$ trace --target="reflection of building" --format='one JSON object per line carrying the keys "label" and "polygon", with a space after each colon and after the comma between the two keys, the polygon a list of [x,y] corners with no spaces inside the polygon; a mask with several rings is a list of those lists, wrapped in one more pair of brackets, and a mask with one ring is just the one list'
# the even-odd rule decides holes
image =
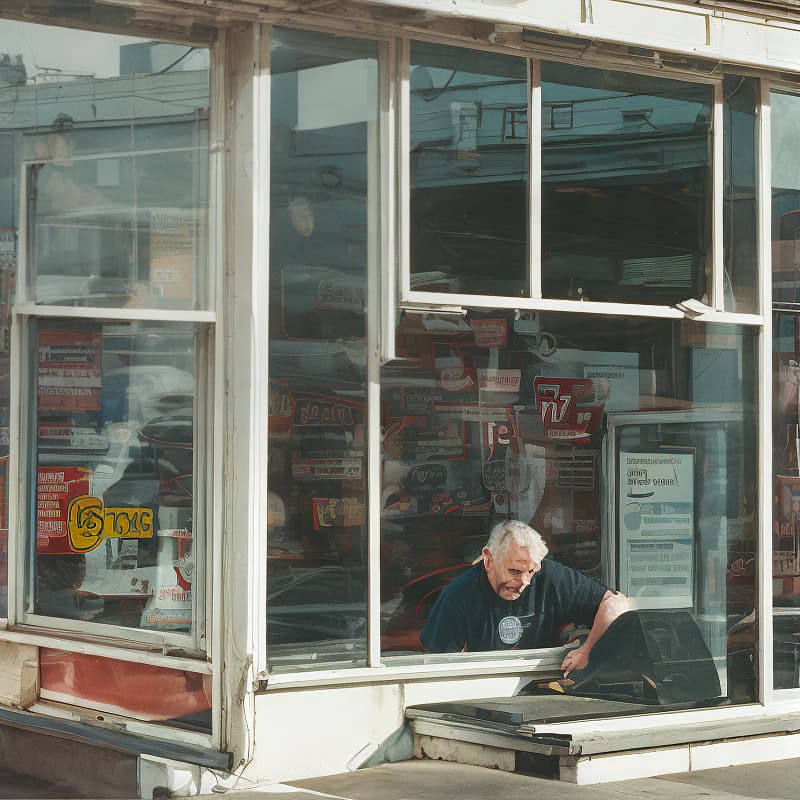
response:
{"label": "reflection of building", "polygon": [[[522,682],[556,678],[570,626],[535,650],[424,655],[418,631],[444,588],[478,557],[493,522],[513,516],[537,526],[556,560],[626,591],[646,615],[618,649],[640,642],[640,675],[594,673],[598,738],[607,730],[608,694],[635,700],[638,712],[615,722],[623,751],[637,750],[644,730],[685,754],[715,724],[709,752],[724,753],[731,740],[753,734],[744,758],[787,755],[797,734],[766,740],[798,717],[800,575],[794,486],[800,479],[795,368],[800,358],[797,297],[799,25],[676,2],[596,2],[594,14],[566,4],[415,3],[341,2],[291,10],[283,3],[180,4],[96,0],[90,10],[14,0],[4,3],[0,35],[33,51],[0,59],[0,536],[0,607],[13,723],[96,741],[142,766],[141,793],[161,784],[188,793],[233,768],[253,782],[308,776],[411,755],[406,732],[452,737],[438,701],[463,701],[462,736],[512,750],[522,733],[486,714],[476,696],[512,704]],[[676,685],[700,688],[691,709],[678,709]],[[193,785],[182,784],[175,763],[190,765]],[[678,640],[678,624],[691,626],[692,647]],[[526,736],[525,749],[547,749],[553,744]],[[352,19],[359,36],[343,35],[342,19]]]}

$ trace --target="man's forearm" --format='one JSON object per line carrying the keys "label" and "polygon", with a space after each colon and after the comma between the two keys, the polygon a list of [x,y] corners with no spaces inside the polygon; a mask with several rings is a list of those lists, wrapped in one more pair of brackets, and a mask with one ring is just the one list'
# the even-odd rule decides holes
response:
{"label": "man's forearm", "polygon": [[614,620],[622,614],[631,609],[631,603],[624,594],[607,591],[603,597],[596,613],[592,627],[583,648],[588,653]]}
{"label": "man's forearm", "polygon": [[584,644],[579,648],[568,653],[561,666],[565,679],[570,671],[585,669],[588,664],[589,654],[594,645],[614,620],[622,614],[631,609],[631,604],[626,596],[607,591],[600,602],[589,634]]}

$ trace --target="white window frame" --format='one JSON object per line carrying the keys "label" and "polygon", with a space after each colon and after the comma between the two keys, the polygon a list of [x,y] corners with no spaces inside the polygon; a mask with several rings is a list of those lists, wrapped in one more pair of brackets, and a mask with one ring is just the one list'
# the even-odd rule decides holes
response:
{"label": "white window frame", "polygon": [[[771,528],[774,512],[771,489],[775,473],[772,461],[773,371],[773,343],[772,232],[772,158],[771,99],[773,94],[792,95],[800,101],[800,88],[796,85],[761,80],[761,113],[759,123],[759,225],[761,300],[765,310],[760,353],[763,374],[760,388],[759,405],[765,411],[760,416],[759,434],[760,443],[762,494],[760,507],[762,540],[759,552],[759,594],[760,610],[759,619],[769,624],[758,624],[760,654],[759,667],[759,684],[762,700],[765,704],[788,701],[800,701],[800,687],[778,689],[774,687],[773,620],[787,610],[774,607],[772,583],[772,543]],[[800,304],[795,309],[800,316]]]}
{"label": "white window frame", "polygon": [[[541,118],[541,62],[559,62],[555,56],[528,56],[529,88],[529,227],[529,262],[530,290],[527,298],[457,293],[414,291],[410,285],[410,160],[409,155],[410,131],[410,89],[408,79],[410,68],[410,39],[405,39],[401,48],[402,59],[399,107],[400,111],[398,143],[399,153],[399,247],[398,300],[401,308],[446,311],[460,311],[466,308],[505,309],[535,311],[553,311],[679,319],[686,317],[685,311],[673,306],[544,298],[541,289],[541,149],[542,141]],[[723,220],[723,110],[722,77],[704,76],[672,70],[646,70],[637,65],[626,71],[642,75],[650,75],[711,86],[713,90],[711,140],[712,206],[709,222],[709,251],[707,256],[711,261],[712,271],[706,307],[699,313],[692,313],[690,318],[704,321],[748,325],[761,325],[762,314],[746,314],[724,311],[724,269],[722,228]],[[620,64],[599,62],[587,62],[586,66],[622,72]],[[515,52],[514,57],[522,59],[527,57]]]}
{"label": "white window frame", "polygon": [[[370,315],[369,357],[382,364],[394,358],[395,309],[449,312],[472,308],[500,308],[681,319],[688,315],[676,308],[655,305],[543,299],[541,295],[540,269],[541,145],[541,61],[559,59],[528,57],[530,107],[537,110],[535,124],[530,125],[529,172],[531,298],[411,292],[409,287],[410,247],[409,71],[411,37],[398,37],[379,51],[379,72],[395,76],[390,82],[380,79],[381,115],[381,256],[378,277],[370,270],[370,308],[381,308],[380,320]],[[380,451],[380,431],[373,412],[368,434],[368,500],[370,557],[368,564],[368,659],[365,667],[340,667],[334,663],[319,663],[306,669],[267,673],[264,655],[261,691],[370,684],[379,681],[407,681],[526,674],[557,669],[563,655],[560,647],[515,652],[512,658],[505,653],[381,655],[379,603],[381,575],[378,548],[380,541],[380,462],[375,453]],[[722,79],[670,71],[653,70],[649,73],[713,85],[712,164],[713,208],[710,216],[713,269],[711,288],[714,305],[691,319],[760,329],[760,364],[771,364],[771,340],[769,330],[770,287],[766,287],[770,250],[770,190],[768,173],[760,172],[758,201],[759,239],[758,266],[762,284],[757,313],[735,313],[723,311],[723,129],[724,125]],[[770,423],[762,413],[759,431],[760,504],[759,513],[759,594],[757,600],[764,613],[771,613],[771,559],[770,555],[771,493],[763,489],[770,486]],[[762,716],[763,707],[772,697],[772,631],[760,626],[758,649],[760,679],[757,688],[760,705],[693,710],[685,713],[688,722]],[[769,381],[759,380],[759,408],[771,408]],[[768,141],[768,108],[759,112],[759,140]],[[635,717],[624,721],[631,729],[648,729],[653,720]],[[779,699],[800,705],[800,691],[791,695],[782,690]],[[373,404],[374,372],[369,372],[368,399]],[[760,161],[769,160],[768,148],[760,148]],[[440,42],[435,37],[415,36],[414,40]],[[383,36],[363,36],[383,44]],[[499,48],[462,45],[497,52]],[[372,292],[376,286],[380,294],[379,303]],[[649,74],[637,66],[636,73]]]}
{"label": "white window frame", "polygon": [[[15,634],[0,629],[0,639],[14,639],[43,647],[70,648],[69,640],[86,644],[99,655],[114,651],[116,658],[125,645],[137,648],[134,661],[163,664],[161,656],[172,651],[203,659],[208,651],[211,613],[210,575],[214,568],[211,527],[216,508],[212,494],[207,491],[209,465],[220,463],[219,440],[214,438],[216,406],[214,387],[214,329],[217,319],[218,279],[210,247],[199,297],[207,303],[207,310],[174,310],[61,306],[36,303],[31,291],[28,240],[30,222],[27,205],[29,170],[34,163],[59,164],[58,160],[22,160],[19,165],[19,205],[18,254],[15,303],[12,309],[11,369],[10,384],[19,389],[18,402],[12,400],[10,414],[8,596],[8,615],[6,624]],[[25,611],[32,563],[30,520],[26,514],[36,490],[27,479],[33,468],[36,425],[29,412],[23,415],[23,409],[32,409],[36,370],[35,347],[30,336],[30,324],[50,320],[78,320],[83,319],[100,323],[157,322],[193,325],[197,333],[194,411],[194,521],[203,537],[196,551],[192,598],[193,621],[191,633],[155,631],[53,617]],[[217,240],[219,198],[212,195],[212,175],[210,171],[208,220],[207,227],[212,242]],[[209,147],[208,164],[211,171],[211,132],[214,121],[214,99],[210,93]],[[191,671],[207,672],[204,662],[189,660]],[[98,159],[95,155],[75,156],[72,161]],[[119,647],[93,646],[102,641],[115,643]],[[214,72],[213,50],[209,81]]]}

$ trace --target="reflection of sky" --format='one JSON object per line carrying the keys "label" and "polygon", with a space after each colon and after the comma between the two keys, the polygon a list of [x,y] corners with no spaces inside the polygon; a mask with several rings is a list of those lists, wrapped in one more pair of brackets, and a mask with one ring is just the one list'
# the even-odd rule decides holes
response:
{"label": "reflection of sky", "polygon": [[773,188],[800,190],[800,159],[797,146],[797,132],[800,128],[800,98],[787,94],[772,92],[771,97],[772,171]]}
{"label": "reflection of sky", "polygon": [[21,54],[27,70],[29,79],[49,69],[60,70],[68,74],[94,75],[98,77],[119,76],[119,46],[143,40],[134,37],[113,35],[59,28],[7,20],[0,20],[0,51],[9,53],[13,62],[17,54]]}
{"label": "reflection of sky", "polygon": [[[56,78],[46,78],[48,73],[68,78],[92,76],[99,78],[117,77],[120,73],[120,46],[149,41],[141,38],[67,29],[0,19],[0,53],[8,53],[13,64],[17,55],[21,55],[26,68],[29,82],[43,83]],[[208,69],[207,51],[199,50],[181,62],[179,69]]]}

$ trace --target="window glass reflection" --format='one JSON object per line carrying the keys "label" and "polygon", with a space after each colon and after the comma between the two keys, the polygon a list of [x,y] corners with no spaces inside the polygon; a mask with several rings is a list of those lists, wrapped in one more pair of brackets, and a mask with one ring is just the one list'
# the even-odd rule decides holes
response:
{"label": "window glass reflection", "polygon": [[366,650],[367,562],[365,422],[366,336],[365,298],[368,259],[377,245],[369,210],[377,201],[372,192],[377,186],[377,64],[375,43],[276,29],[272,36],[269,412],[270,453],[269,458],[267,632],[269,665],[272,670],[312,668],[325,661],[363,665]]}
{"label": "window glass reflection", "polygon": [[702,298],[707,292],[705,272],[709,257],[711,186],[710,127],[713,91],[708,85],[553,63],[542,63],[542,205],[542,290],[545,297],[671,305],[687,298]]}
{"label": "window glass reflection", "polygon": [[[30,291],[38,303],[73,305],[136,306],[182,309],[201,308],[210,302],[205,291],[207,260],[209,53],[203,48],[0,20],[0,36],[18,42],[19,51],[0,67],[0,131],[9,161],[8,187],[16,194],[21,162],[26,162],[25,179]],[[16,221],[9,217],[5,224],[16,228]]]}
{"label": "window glass reflection", "polygon": [[800,247],[800,165],[796,150],[797,123],[800,118],[800,97],[778,92],[771,92],[772,169],[772,280],[773,312],[773,443],[772,458],[774,479],[772,559],[773,589],[773,682],[776,689],[800,688],[800,504],[800,339]]}
{"label": "window glass reflection", "polygon": [[36,454],[35,558],[29,611],[48,616],[152,630],[191,632],[194,618],[193,579],[194,569],[193,452],[196,345],[194,328],[186,325],[70,323],[41,323],[36,334]]}
{"label": "window glass reflection", "polygon": [[724,111],[724,262],[725,266],[724,301],[726,310],[754,314],[758,306],[757,254],[756,165],[756,117],[760,83],[756,79],[733,75],[723,78]]}
{"label": "window glass reflection", "polygon": [[[419,632],[444,588],[474,567],[495,523],[514,518],[530,525],[544,537],[550,559],[624,591],[638,611],[678,613],[713,661],[723,695],[740,701],[754,698],[752,613],[755,600],[755,475],[750,455],[754,447],[754,382],[741,377],[755,374],[753,333],[742,328],[629,318],[622,327],[616,319],[559,314],[519,315],[498,310],[457,315],[403,314],[397,330],[398,360],[382,369],[382,648],[386,657],[424,652]],[[557,646],[586,632],[577,624],[538,646]],[[645,464],[641,476],[628,472],[626,457]],[[614,475],[618,491],[609,497],[603,487]]]}
{"label": "window glass reflection", "polygon": [[529,138],[526,63],[524,59],[412,41],[410,82],[411,192],[411,289],[516,296],[527,294],[528,190],[528,148]]}

